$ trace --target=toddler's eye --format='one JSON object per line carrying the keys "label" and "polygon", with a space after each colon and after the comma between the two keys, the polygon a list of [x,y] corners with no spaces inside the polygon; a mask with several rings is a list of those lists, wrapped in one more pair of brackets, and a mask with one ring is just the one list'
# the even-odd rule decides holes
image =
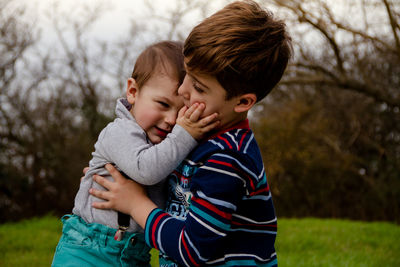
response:
{"label": "toddler's eye", "polygon": [[168,106],[170,105],[162,101],[157,101],[157,103],[159,103],[162,107],[166,108],[170,107]]}

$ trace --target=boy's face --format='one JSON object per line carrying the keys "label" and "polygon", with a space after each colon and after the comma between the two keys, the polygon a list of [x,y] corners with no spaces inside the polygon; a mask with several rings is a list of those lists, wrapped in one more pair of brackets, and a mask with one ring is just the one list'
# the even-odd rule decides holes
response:
{"label": "boy's face", "polygon": [[195,103],[204,103],[206,107],[202,117],[209,115],[217,111],[220,122],[218,129],[226,129],[247,117],[247,113],[239,113],[234,110],[240,100],[240,97],[234,97],[226,101],[226,92],[225,90],[214,76],[206,75],[193,72],[186,70],[187,73],[183,82],[178,91],[179,95],[183,97],[184,104],[188,107]]}
{"label": "boy's face", "polygon": [[183,105],[183,101],[176,91],[179,85],[179,81],[171,77],[164,72],[156,72],[139,90],[134,79],[128,79],[127,94],[128,101],[133,105],[130,111],[138,124],[146,133],[150,141],[154,144],[160,143],[172,129],[176,122],[178,112]]}

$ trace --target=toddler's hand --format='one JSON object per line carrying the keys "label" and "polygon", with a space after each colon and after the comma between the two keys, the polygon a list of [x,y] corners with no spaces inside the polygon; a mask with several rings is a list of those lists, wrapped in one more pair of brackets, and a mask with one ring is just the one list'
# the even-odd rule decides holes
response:
{"label": "toddler's hand", "polygon": [[189,109],[185,106],[179,111],[177,121],[176,123],[178,124],[191,134],[193,138],[199,141],[204,137],[206,133],[213,129],[221,122],[217,120],[218,114],[214,113],[203,118],[200,118],[205,108],[205,104],[201,103],[194,103]]}

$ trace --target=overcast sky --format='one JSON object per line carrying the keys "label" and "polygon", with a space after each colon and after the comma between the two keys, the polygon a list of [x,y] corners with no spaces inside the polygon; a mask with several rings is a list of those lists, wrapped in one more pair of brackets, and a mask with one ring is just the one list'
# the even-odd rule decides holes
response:
{"label": "overcast sky", "polygon": [[[38,18],[38,26],[43,30],[44,38],[51,39],[52,34],[53,24],[50,17],[54,15],[55,5],[59,11],[65,12],[65,16],[75,19],[83,19],[81,17],[84,9],[88,8],[90,9],[101,3],[104,8],[100,19],[95,23],[91,29],[91,33],[98,38],[109,40],[117,38],[128,31],[131,24],[131,20],[135,20],[138,23],[145,25],[147,22],[154,23],[155,20],[145,16],[149,10],[144,4],[145,0],[53,0],[14,0],[15,4],[24,3],[27,7],[26,15]],[[150,0],[157,8],[154,12],[161,15],[173,7],[185,1],[186,0]],[[198,15],[190,15],[185,18],[185,26],[192,28],[202,18]],[[213,0],[212,2],[205,0],[204,3],[208,2],[211,7],[210,12],[214,12],[223,6],[228,1],[222,0]]]}
{"label": "overcast sky", "polygon": [[[113,39],[127,31],[130,25],[132,19],[139,23],[145,24],[148,22],[153,24],[155,20],[148,16],[146,17],[148,10],[144,4],[145,0],[14,0],[15,4],[24,3],[27,7],[26,14],[39,18],[38,24],[47,34],[47,30],[51,29],[53,25],[49,17],[49,12],[52,13],[54,6],[58,5],[58,10],[62,10],[69,18],[81,19],[83,9],[91,9],[101,3],[103,4],[104,10],[100,18],[91,30],[94,33],[102,34],[101,38],[109,39]],[[323,0],[330,4],[339,19],[347,17],[349,13],[348,4],[360,2],[359,0]],[[155,13],[162,15],[167,10],[189,0],[150,0],[156,8]],[[218,10],[228,2],[233,2],[228,0],[211,0],[213,1],[203,0],[210,5],[208,15]],[[185,24],[189,29],[196,25],[202,17],[197,14],[191,14],[185,17]],[[352,19],[363,12],[359,8],[352,11]],[[203,2],[201,0],[190,2]]]}

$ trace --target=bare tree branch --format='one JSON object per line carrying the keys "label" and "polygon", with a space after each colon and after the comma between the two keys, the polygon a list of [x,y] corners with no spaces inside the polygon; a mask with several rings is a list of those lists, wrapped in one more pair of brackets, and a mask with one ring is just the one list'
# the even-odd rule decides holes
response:
{"label": "bare tree branch", "polygon": [[398,34],[398,30],[400,29],[398,21],[397,21],[392,13],[392,9],[391,9],[390,5],[387,0],[382,0],[383,4],[384,3],[387,13],[388,17],[392,30],[396,45],[397,50],[397,54],[399,57],[400,59],[400,40]]}

